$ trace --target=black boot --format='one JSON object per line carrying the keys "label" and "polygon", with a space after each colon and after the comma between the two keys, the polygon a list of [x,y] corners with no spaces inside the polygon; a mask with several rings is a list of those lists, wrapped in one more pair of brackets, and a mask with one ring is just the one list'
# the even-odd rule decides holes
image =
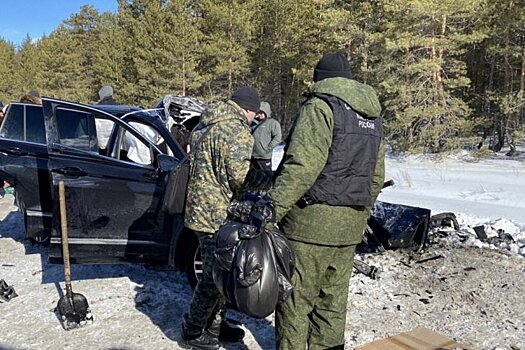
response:
{"label": "black boot", "polygon": [[216,336],[206,331],[197,336],[188,334],[183,325],[181,335],[182,333],[182,339],[179,343],[179,346],[184,349],[205,350],[212,350],[219,349],[219,342]]}
{"label": "black boot", "polygon": [[215,320],[205,331],[214,337],[216,337],[221,342],[240,342],[244,338],[245,332],[242,328],[235,326],[231,325],[224,319],[220,320]]}

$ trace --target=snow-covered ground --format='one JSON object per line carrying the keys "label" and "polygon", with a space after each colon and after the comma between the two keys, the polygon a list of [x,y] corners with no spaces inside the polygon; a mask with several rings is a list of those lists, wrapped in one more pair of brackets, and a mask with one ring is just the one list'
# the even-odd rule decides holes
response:
{"label": "snow-covered ground", "polygon": [[[473,349],[525,349],[525,258],[525,160],[521,158],[509,159],[502,155],[478,161],[465,154],[436,161],[426,156],[387,157],[387,178],[395,179],[395,186],[383,190],[379,200],[429,208],[433,214],[454,211],[460,224],[460,231],[435,232],[425,252],[418,254],[400,251],[362,255],[356,258],[380,268],[378,280],[355,273],[350,282],[346,345],[347,349],[421,326],[426,327],[466,344]],[[53,310],[60,296],[63,277],[62,266],[47,264],[45,249],[33,246],[25,238],[22,217],[13,205],[13,195],[8,195],[0,201],[0,277],[15,288],[19,296],[7,303],[0,303],[0,349],[178,349],[177,342],[180,337],[180,322],[191,297],[191,291],[183,274],[179,272],[150,270],[140,265],[73,265],[73,291],[86,295],[96,320],[92,325],[70,331],[63,330]],[[225,344],[225,349],[274,349],[273,314],[264,320],[255,320],[230,311],[229,316],[240,321],[247,332],[243,344]],[[514,242],[508,240],[494,245],[478,240],[472,227],[484,225],[488,236],[504,232],[512,236]]]}
{"label": "snow-covered ground", "polygon": [[378,199],[386,201],[430,208],[433,212],[450,211],[489,220],[494,220],[500,218],[506,218],[517,223],[525,224],[525,159],[508,159],[504,156],[491,159],[477,160],[465,153],[458,156],[440,161],[434,161],[424,156],[386,158],[386,177],[394,180],[396,184],[394,188],[385,189]]}

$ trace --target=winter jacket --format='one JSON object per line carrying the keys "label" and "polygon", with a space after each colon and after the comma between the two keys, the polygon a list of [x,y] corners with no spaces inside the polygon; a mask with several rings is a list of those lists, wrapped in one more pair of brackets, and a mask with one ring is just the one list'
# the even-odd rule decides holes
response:
{"label": "winter jacket", "polygon": [[119,105],[119,103],[114,100],[112,96],[106,96],[97,103],[99,105]]}
{"label": "winter jacket", "polygon": [[[185,212],[185,226],[193,230],[214,234],[227,217],[227,208],[230,201],[242,191],[245,178],[250,166],[250,162],[253,146],[253,138],[249,131],[249,126],[243,110],[232,100],[225,103],[220,103],[207,109],[201,117],[200,123],[192,134],[191,149],[195,150],[191,161],[190,176],[187,191],[187,196]],[[208,134],[203,133],[210,128]],[[204,139],[200,139],[204,134]]]}
{"label": "winter jacket", "polygon": [[[361,240],[361,234],[371,210],[367,207],[335,206],[325,204],[314,204],[302,207],[298,202],[314,184],[326,165],[332,143],[334,124],[334,118],[330,106],[324,101],[313,96],[302,105],[294,124],[284,158],[284,164],[273,188],[268,193],[275,203],[277,219],[281,224],[287,238],[304,242],[323,245],[336,246],[358,244]],[[313,85],[306,95],[310,96],[316,93],[332,95],[342,100],[360,114],[370,117],[379,117],[381,108],[375,92],[372,87],[347,78],[326,78]],[[382,141],[373,178],[372,197],[375,202],[384,181],[384,146]]]}
{"label": "winter jacket", "polygon": [[253,132],[254,141],[253,158],[262,159],[271,159],[273,148],[281,142],[281,127],[278,121],[271,118],[271,112],[270,105],[265,102],[261,102],[261,109],[266,115],[266,119],[259,123]]}

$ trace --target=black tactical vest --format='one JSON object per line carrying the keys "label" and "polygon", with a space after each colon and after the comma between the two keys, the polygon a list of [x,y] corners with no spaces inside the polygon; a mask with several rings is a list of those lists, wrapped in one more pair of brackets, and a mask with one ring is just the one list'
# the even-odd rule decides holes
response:
{"label": "black tactical vest", "polygon": [[372,206],[372,182],[378,157],[379,148],[383,135],[382,118],[372,119],[360,115],[342,100],[334,96],[321,94],[313,95],[323,100],[331,107],[334,118],[333,138],[326,165],[312,187],[302,199],[307,203],[323,203],[336,206]]}

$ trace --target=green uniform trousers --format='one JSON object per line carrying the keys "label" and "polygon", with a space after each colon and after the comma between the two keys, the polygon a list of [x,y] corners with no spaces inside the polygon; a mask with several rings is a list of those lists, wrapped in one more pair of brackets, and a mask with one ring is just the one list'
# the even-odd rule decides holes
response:
{"label": "green uniform trousers", "polygon": [[287,301],[276,308],[276,334],[277,348],[294,350],[339,348],[343,350],[344,342],[349,282],[352,273],[355,245],[347,246],[323,246],[296,241],[290,241],[296,255],[296,265],[292,281],[294,286],[293,293]]}
{"label": "green uniform trousers", "polygon": [[202,275],[195,288],[188,312],[184,318],[183,324],[186,334],[196,336],[200,335],[205,327],[209,326],[216,319],[220,319],[220,311],[224,302],[223,297],[215,285],[213,278],[213,266],[215,259],[214,255],[215,245],[215,239],[213,235],[197,232],[196,233],[199,238],[200,249],[202,261]]}

